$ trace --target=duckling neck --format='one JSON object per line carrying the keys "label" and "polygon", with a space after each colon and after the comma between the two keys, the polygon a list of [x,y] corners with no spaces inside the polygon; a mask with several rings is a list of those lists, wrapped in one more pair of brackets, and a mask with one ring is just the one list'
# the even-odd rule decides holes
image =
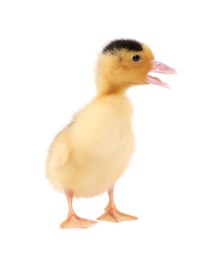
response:
{"label": "duckling neck", "polygon": [[103,106],[104,106],[104,111],[109,114],[106,115],[107,119],[107,121],[109,117],[113,119],[113,121],[116,120],[120,120],[129,124],[131,121],[133,109],[132,110],[132,105],[129,98],[126,94],[126,90],[119,90],[121,91],[99,92],[98,93],[96,97],[95,96],[94,102],[97,102]]}
{"label": "duckling neck", "polygon": [[107,80],[105,80],[101,78],[101,79],[96,82],[97,84],[97,95],[98,97],[107,95],[116,94],[126,94],[127,87],[122,85],[120,86],[116,86],[118,85],[113,84]]}

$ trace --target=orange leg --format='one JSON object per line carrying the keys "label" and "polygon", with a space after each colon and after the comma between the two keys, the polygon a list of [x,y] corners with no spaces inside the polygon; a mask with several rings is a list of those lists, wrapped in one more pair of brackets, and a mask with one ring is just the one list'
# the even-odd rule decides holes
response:
{"label": "orange leg", "polygon": [[63,228],[87,228],[91,226],[97,222],[95,221],[86,219],[82,218],[81,218],[75,214],[75,213],[72,206],[73,194],[71,191],[65,191],[66,199],[67,197],[68,207],[68,214],[66,219],[61,223],[60,227]]}
{"label": "orange leg", "polygon": [[105,213],[98,217],[98,220],[102,220],[106,221],[117,222],[128,220],[135,220],[139,219],[137,217],[126,214],[119,211],[117,209],[115,205],[114,198],[114,188],[111,188],[108,192],[109,197],[109,201],[108,205],[105,209]]}

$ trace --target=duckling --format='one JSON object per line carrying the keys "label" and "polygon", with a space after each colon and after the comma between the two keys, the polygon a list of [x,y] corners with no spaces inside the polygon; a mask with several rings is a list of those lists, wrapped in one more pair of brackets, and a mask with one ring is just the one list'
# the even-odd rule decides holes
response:
{"label": "duckling", "polygon": [[168,85],[157,78],[147,74],[150,72],[156,72],[168,74],[176,73],[174,69],[162,63],[155,60],[151,49],[144,44],[135,40],[127,39],[118,39],[113,41],[106,45],[100,54],[96,70],[96,82],[97,92],[96,97],[79,112],[74,116],[73,121],[58,134],[51,145],[49,151],[46,164],[46,176],[53,186],[59,191],[63,192],[67,198],[68,208],[67,218],[60,224],[61,228],[78,227],[87,228],[96,223],[96,221],[79,217],[75,212],[73,208],[73,198],[86,198],[93,197],[108,191],[109,198],[109,202],[103,214],[97,219],[117,222],[128,220],[136,220],[137,217],[120,212],[115,205],[114,196],[114,187],[117,180],[124,174],[135,148],[134,139],[131,122],[132,116],[132,106],[126,92],[131,86],[147,84],[154,84],[168,88]]}

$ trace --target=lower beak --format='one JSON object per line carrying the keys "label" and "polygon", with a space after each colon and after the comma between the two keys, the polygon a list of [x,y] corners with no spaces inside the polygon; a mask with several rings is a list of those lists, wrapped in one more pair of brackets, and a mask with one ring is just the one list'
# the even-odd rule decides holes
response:
{"label": "lower beak", "polygon": [[[177,73],[175,69],[172,68],[167,65],[157,61],[152,61],[153,66],[150,72],[160,73],[167,74],[175,74]],[[159,78],[148,75],[146,81],[146,83],[149,83],[161,86],[166,88],[170,88],[169,87],[166,83],[162,82]]]}

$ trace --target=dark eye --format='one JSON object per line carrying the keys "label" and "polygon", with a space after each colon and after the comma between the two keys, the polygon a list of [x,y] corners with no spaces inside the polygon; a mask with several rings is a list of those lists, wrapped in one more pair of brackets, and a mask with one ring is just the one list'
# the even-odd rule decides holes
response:
{"label": "dark eye", "polygon": [[136,62],[140,61],[141,60],[141,56],[139,55],[134,55],[132,58],[133,61]]}

